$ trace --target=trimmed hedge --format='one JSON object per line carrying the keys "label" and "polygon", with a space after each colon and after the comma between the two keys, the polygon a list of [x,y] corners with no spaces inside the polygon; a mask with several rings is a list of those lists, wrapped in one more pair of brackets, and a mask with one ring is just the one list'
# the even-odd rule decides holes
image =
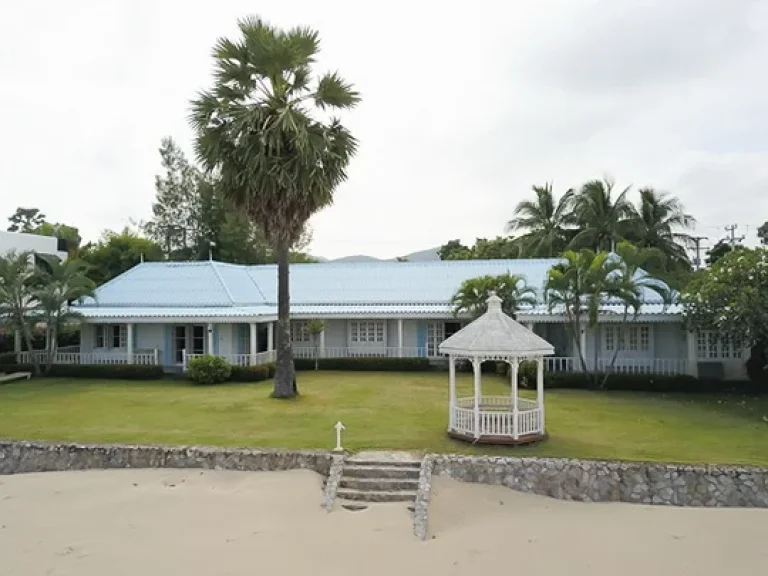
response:
{"label": "trimmed hedge", "polygon": [[0,364],[0,374],[6,374],[18,372],[30,372],[34,373],[34,367],[30,364],[25,364],[9,363],[6,361]]}
{"label": "trimmed hedge", "polygon": [[207,385],[218,384],[229,380],[231,373],[231,366],[224,358],[213,355],[204,355],[202,356],[193,358],[189,361],[188,370],[188,376],[195,384]]}
{"label": "trimmed hedge", "polygon": [[150,365],[118,364],[79,365],[71,364],[53,364],[47,376],[51,377],[119,379],[130,380],[149,380],[162,379],[164,375],[162,366]]}
{"label": "trimmed hedge", "polygon": [[[687,375],[620,374],[614,373],[607,378],[603,389],[607,391],[633,391],[663,393],[758,393],[762,391],[752,383],[747,381],[725,381],[709,379],[700,379]],[[578,372],[545,373],[544,386],[549,389],[589,389],[594,387],[594,378],[589,375]],[[598,381],[602,383],[604,375],[600,375]]]}
{"label": "trimmed hedge", "polygon": [[4,353],[0,354],[0,366],[14,365],[18,364],[17,359],[17,354],[14,352]]}
{"label": "trimmed hedge", "polygon": [[[428,371],[434,369],[428,358],[402,358],[380,357],[367,357],[363,358],[320,358],[317,367],[321,370],[360,371]],[[296,371],[306,371],[315,369],[315,359],[297,359],[293,361]]]}
{"label": "trimmed hedge", "polygon": [[268,380],[274,377],[274,364],[263,364],[265,365],[260,365],[244,367],[240,366],[232,366],[229,379],[230,381],[239,382],[258,382]]}

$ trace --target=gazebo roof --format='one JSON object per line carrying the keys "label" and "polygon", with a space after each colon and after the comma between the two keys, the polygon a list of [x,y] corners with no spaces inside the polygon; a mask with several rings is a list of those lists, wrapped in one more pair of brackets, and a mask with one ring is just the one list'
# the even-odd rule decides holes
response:
{"label": "gazebo roof", "polygon": [[542,356],[554,354],[554,349],[551,344],[507,315],[502,310],[502,300],[494,293],[487,299],[488,309],[484,314],[440,344],[439,351],[444,354],[463,355],[495,355],[511,357]]}

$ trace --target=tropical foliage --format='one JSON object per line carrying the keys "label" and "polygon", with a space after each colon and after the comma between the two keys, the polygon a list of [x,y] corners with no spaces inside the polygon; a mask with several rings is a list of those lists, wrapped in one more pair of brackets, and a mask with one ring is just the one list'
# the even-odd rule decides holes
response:
{"label": "tropical foliage", "polygon": [[768,248],[749,249],[743,248],[727,254],[717,261],[711,268],[695,278],[683,293],[682,300],[685,305],[685,316],[690,328],[700,330],[715,330],[723,338],[752,347],[752,357],[762,358],[755,370],[750,370],[752,376],[765,377],[765,356],[768,345]]}
{"label": "tropical foliage", "polygon": [[562,253],[569,242],[569,238],[573,236],[572,230],[577,221],[572,210],[574,198],[574,190],[568,190],[559,199],[555,199],[551,182],[541,186],[532,186],[536,198],[532,201],[528,200],[520,202],[516,207],[514,213],[514,218],[507,223],[507,231],[512,233],[522,231],[522,235],[518,238],[522,253],[527,257],[555,257]]}
{"label": "tropical foliage", "polygon": [[604,250],[608,251],[613,250],[618,242],[627,237],[631,229],[631,223],[635,215],[634,209],[628,198],[629,186],[615,195],[614,184],[611,180],[604,180],[593,180],[584,184],[574,200],[574,207],[573,216],[580,229],[570,242],[570,246],[575,249],[584,247],[599,251]]}
{"label": "tropical foliage", "polygon": [[276,374],[273,396],[291,397],[297,394],[290,339],[288,267],[290,249],[300,238],[310,216],[332,203],[335,188],[347,178],[346,168],[356,149],[356,140],[337,118],[326,120],[327,112],[354,107],[360,100],[358,93],[335,72],[313,77],[312,67],[319,51],[319,35],[309,28],[279,29],[256,17],[249,17],[238,21],[239,35],[235,40],[221,38],[214,48],[214,83],[212,89],[201,92],[192,104],[191,123],[196,132],[196,153],[207,173],[216,175],[217,181],[227,199],[259,227],[274,250],[278,266],[278,317]]}
{"label": "tropical foliage", "polygon": [[502,300],[502,310],[507,314],[514,317],[519,309],[524,306],[533,306],[536,302],[535,292],[531,287],[527,286],[524,279],[520,276],[509,274],[503,274],[497,276],[487,275],[466,280],[462,284],[451,300],[454,314],[468,313],[475,318],[483,314],[487,309],[486,301],[491,292],[495,292]]}

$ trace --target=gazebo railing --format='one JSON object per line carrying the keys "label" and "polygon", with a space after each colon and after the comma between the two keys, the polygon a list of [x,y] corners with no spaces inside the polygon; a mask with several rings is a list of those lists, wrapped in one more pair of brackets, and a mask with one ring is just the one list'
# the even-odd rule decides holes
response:
{"label": "gazebo railing", "polygon": [[[511,410],[512,404],[512,400],[511,396],[481,396],[480,403],[481,410],[488,409],[492,410],[497,409]],[[518,397],[518,410],[521,411],[533,410],[538,408],[537,401],[526,398]],[[456,400],[456,405],[461,408],[465,408],[474,409],[474,397],[463,397]]]}
{"label": "gazebo railing", "polygon": [[[479,435],[484,436],[515,437],[515,416],[511,409],[512,401],[511,396],[482,396],[478,413]],[[450,431],[469,436],[476,436],[474,397],[457,398],[451,411]],[[518,398],[517,427],[517,436],[543,433],[541,411],[536,401],[525,398]]]}

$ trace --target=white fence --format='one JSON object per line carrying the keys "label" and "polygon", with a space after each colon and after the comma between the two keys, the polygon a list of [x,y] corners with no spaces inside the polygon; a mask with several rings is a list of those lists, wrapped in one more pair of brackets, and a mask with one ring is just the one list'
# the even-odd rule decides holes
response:
{"label": "white fence", "polygon": [[491,397],[483,396],[477,415],[478,430],[475,429],[476,415],[474,408],[474,398],[459,398],[451,409],[449,427],[451,431],[464,435],[474,437],[478,432],[480,436],[495,436],[500,437],[507,436],[513,438],[530,434],[543,434],[541,412],[536,402],[528,399],[518,398],[518,413],[513,413],[511,409],[511,398],[507,396],[495,396]]}
{"label": "white fence", "polygon": [[[59,350],[53,355],[52,364],[59,364],[89,365],[120,364],[159,365],[159,350],[141,350],[134,352],[132,360],[127,352],[88,352],[88,353],[64,351]],[[29,364],[33,363],[44,364],[48,363],[48,351],[42,350],[18,352],[18,361],[23,364]]]}
{"label": "white fence", "polygon": [[605,372],[625,374],[631,374],[680,375],[687,374],[688,364],[686,359],[649,359],[617,358],[612,367],[610,358],[597,358],[597,372]]}

